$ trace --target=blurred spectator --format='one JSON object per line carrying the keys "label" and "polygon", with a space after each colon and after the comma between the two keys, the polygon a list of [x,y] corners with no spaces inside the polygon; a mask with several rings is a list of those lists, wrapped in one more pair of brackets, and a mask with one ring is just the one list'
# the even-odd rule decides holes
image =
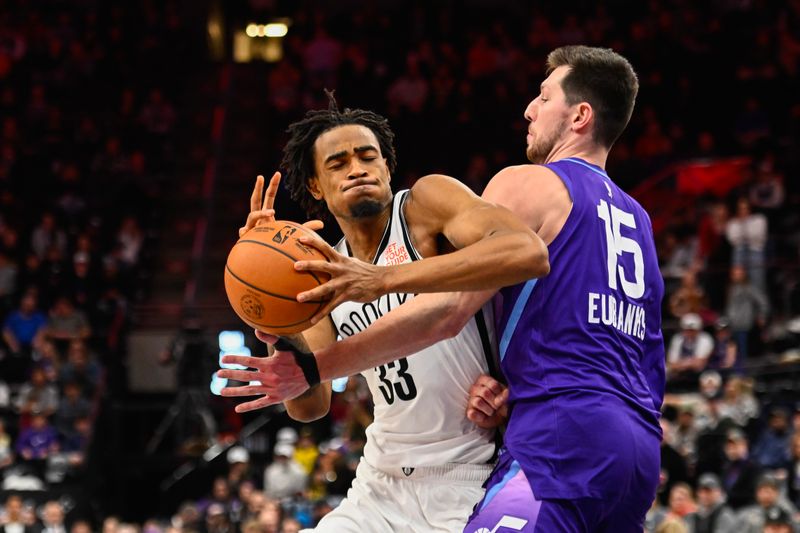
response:
{"label": "blurred spectator", "polygon": [[679,378],[685,379],[690,378],[704,369],[713,350],[714,344],[713,339],[710,334],[702,330],[702,319],[696,313],[687,313],[680,320],[681,331],[672,337],[667,354],[667,367],[668,377],[674,381]]}
{"label": "blurred spectator", "polygon": [[62,505],[57,501],[52,500],[45,503],[42,512],[42,528],[41,533],[67,533],[67,532],[64,522],[64,510]]}
{"label": "blurred spectator", "polygon": [[708,208],[707,214],[700,221],[698,232],[698,261],[704,269],[702,283],[708,296],[708,302],[712,309],[722,309],[725,301],[726,277],[720,274],[729,272],[731,257],[731,248],[725,236],[729,214],[727,205],[721,201],[715,201]]}
{"label": "blurred spectator", "polygon": [[77,382],[87,396],[93,396],[100,382],[102,369],[84,341],[76,339],[70,342],[68,347],[66,363],[61,366],[59,374],[59,383]]}
{"label": "blurred spectator", "polygon": [[144,240],[144,235],[136,218],[132,216],[124,217],[117,235],[117,241],[121,247],[120,254],[121,261],[125,268],[129,269],[135,267],[139,261],[139,256]]}
{"label": "blurred spectator", "polygon": [[21,431],[17,441],[16,448],[17,453],[25,460],[42,460],[47,458],[59,450],[59,445],[57,432],[48,422],[47,418],[41,413],[34,412],[31,417],[30,427],[26,428]]}
{"label": "blurred spectator", "polygon": [[737,523],[733,510],[725,502],[725,496],[719,479],[715,474],[705,473],[698,478],[697,493],[698,506],[696,511],[686,516],[685,520],[693,533],[732,533],[736,531]]}
{"label": "blurred spectator", "polygon": [[17,409],[23,416],[22,425],[27,425],[27,417],[33,413],[37,412],[47,417],[55,413],[59,405],[59,399],[58,390],[53,384],[48,382],[44,370],[36,366],[31,373],[30,382],[21,387],[17,399]]}
{"label": "blurred spectator", "polygon": [[677,483],[671,488],[669,499],[669,508],[668,517],[686,526],[685,518],[692,513],[697,512],[697,506],[693,496],[691,487],[685,483]]}
{"label": "blurred spectator", "polygon": [[221,507],[228,518],[229,519],[234,507],[234,499],[227,481],[225,477],[218,477],[214,479],[210,497],[199,501],[197,507],[199,513],[208,517],[208,512],[214,504]]}
{"label": "blurred spectator", "polygon": [[739,377],[733,376],[724,384],[723,397],[718,408],[720,418],[725,418],[729,419],[738,426],[742,427],[746,427],[751,421],[759,416],[759,405],[752,392],[751,382]]}
{"label": "blurred spectator", "polygon": [[773,506],[765,511],[764,524],[763,533],[794,533],[796,530],[796,525],[789,512],[777,506]]}
{"label": "blurred spectator", "polygon": [[37,310],[37,298],[35,292],[27,291],[21,299],[19,308],[7,316],[3,325],[3,338],[10,351],[10,356],[7,361],[3,361],[3,376],[11,382],[19,382],[26,378],[31,361],[31,348],[41,340],[45,332],[44,328],[47,322],[45,315]]}
{"label": "blurred spectator", "polygon": [[776,213],[778,209],[782,207],[785,200],[784,177],[776,168],[775,153],[769,153],[762,159],[758,163],[755,170],[755,180],[750,187],[748,198],[751,205],[756,209],[767,214],[767,215]]}
{"label": "blurred spectator", "polygon": [[302,492],[306,486],[308,477],[301,466],[293,459],[294,451],[294,446],[286,442],[278,442],[275,446],[273,452],[273,461],[264,472],[264,490],[266,495],[271,498],[280,499],[290,497]]}
{"label": "blurred spectator", "polygon": [[725,315],[729,319],[734,338],[737,345],[737,365],[741,367],[747,359],[749,351],[750,333],[756,324],[761,328],[765,327],[769,309],[769,304],[763,291],[748,281],[745,269],[739,265],[731,268],[731,283],[729,287]]}
{"label": "blurred spectator", "polygon": [[765,264],[765,251],[768,234],[768,226],[766,217],[762,214],[752,213],[749,201],[745,198],[740,198],[737,202],[736,215],[728,221],[726,228],[726,236],[732,247],[732,263],[734,267],[740,266],[744,268],[753,285],[762,291],[766,291]]}
{"label": "blurred spectator", "polygon": [[663,262],[661,266],[661,272],[665,280],[667,287],[666,293],[671,293],[672,289],[679,279],[680,281],[685,274],[696,266],[698,250],[697,238],[693,235],[682,231],[678,232],[669,232],[664,236],[660,249],[663,258]]}
{"label": "blurred spectator", "polygon": [[689,313],[699,314],[703,314],[707,307],[706,297],[704,292],[697,282],[697,275],[692,271],[686,271],[681,279],[681,285],[672,294],[669,299],[669,307],[672,315],[679,318]]}
{"label": "blurred spectator", "polygon": [[221,503],[213,503],[208,506],[206,513],[206,522],[205,533],[233,533],[234,529],[231,523],[225,508]]}
{"label": "blurred spectator", "polygon": [[288,517],[283,519],[281,526],[280,533],[298,533],[301,531],[302,527],[301,523],[296,519],[292,517]]}
{"label": "blurred spectator", "polygon": [[278,533],[279,528],[283,517],[283,511],[279,502],[275,500],[267,500],[261,510],[257,519],[260,526],[264,528],[267,533]]}
{"label": "blurred spectator", "polygon": [[386,97],[389,105],[390,113],[395,116],[408,112],[412,114],[420,114],[427,102],[429,90],[429,85],[427,80],[422,76],[417,61],[410,57],[407,63],[407,69],[404,75],[400,77],[390,86]]}
{"label": "blurred spectator", "polygon": [[44,333],[49,338],[55,341],[57,345],[66,345],[69,341],[85,339],[89,337],[91,330],[86,315],[81,311],[76,309],[70,299],[65,296],[61,296],[55,302],[50,311],[50,316]]}
{"label": "blurred spectator", "polygon": [[738,351],[736,342],[733,338],[730,326],[730,321],[724,317],[719,317],[715,323],[714,348],[708,360],[707,369],[712,370],[725,371],[734,368],[741,373],[741,363],[738,359]]}
{"label": "blurred spectator", "polygon": [[89,416],[91,411],[91,404],[82,394],[82,388],[79,382],[73,381],[68,381],[63,386],[63,396],[60,402],[55,418],[55,425],[61,435],[65,437],[69,437],[73,435],[75,431],[75,422],[80,418],[85,418]]}
{"label": "blurred spectator", "polygon": [[[92,533],[92,529],[90,523],[85,520],[76,520],[72,525],[70,529],[70,533]],[[150,533],[153,533],[151,529]]]}
{"label": "blurred spectator", "polygon": [[768,420],[768,425],[766,429],[754,444],[752,456],[755,461],[763,467],[769,469],[776,469],[784,467],[790,461],[789,452],[790,438],[788,412],[783,407],[774,407],[769,411]]}
{"label": "blurred spectator", "polygon": [[749,444],[746,437],[740,429],[733,429],[728,432],[724,448],[724,452],[726,460],[722,473],[723,486],[728,495],[728,503],[735,511],[752,503],[756,490],[756,485],[761,469],[750,457],[749,450]]}
{"label": "blurred spectator", "polygon": [[36,254],[39,259],[44,259],[50,249],[55,249],[62,255],[66,254],[67,241],[65,232],[57,227],[55,216],[51,213],[47,212],[42,215],[40,224],[32,231],[31,244],[32,251]]}
{"label": "blurred spectator", "polygon": [[694,411],[689,407],[684,407],[679,411],[677,424],[674,430],[674,443],[677,450],[686,461],[690,469],[695,465],[697,457],[697,441],[699,432],[695,422]]}
{"label": "blurred spectator", "polygon": [[300,433],[299,439],[296,444],[293,458],[303,469],[309,475],[312,473],[319,454],[318,446],[314,440],[313,436],[309,430],[305,429]]}
{"label": "blurred spectator", "polygon": [[323,23],[317,26],[314,36],[305,48],[304,57],[304,65],[307,73],[312,79],[322,83],[325,86],[335,86],[335,80],[338,69],[342,61],[342,47],[341,43],[330,35],[325,28]]}
{"label": "blurred spectator", "polygon": [[4,513],[0,514],[0,533],[39,533],[35,527],[26,522],[23,511],[23,503],[22,499],[19,495],[11,494],[6,498],[4,509]]}
{"label": "blurred spectator", "polygon": [[228,465],[228,469],[227,482],[231,492],[238,495],[241,484],[248,482],[251,476],[250,467],[250,455],[246,448],[242,446],[234,446],[227,451],[226,458]]}
{"label": "blurred spectator", "polygon": [[780,483],[772,474],[765,474],[758,479],[755,495],[756,503],[745,508],[740,511],[737,517],[740,533],[760,533],[764,531],[767,516],[776,514],[775,508],[780,509],[780,512],[790,516],[796,511],[793,506],[780,500]]}

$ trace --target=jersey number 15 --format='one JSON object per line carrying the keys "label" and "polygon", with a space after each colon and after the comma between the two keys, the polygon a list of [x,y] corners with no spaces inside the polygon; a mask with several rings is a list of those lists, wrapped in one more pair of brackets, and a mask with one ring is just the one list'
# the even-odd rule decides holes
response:
{"label": "jersey number 15", "polygon": [[[625,294],[630,298],[639,298],[643,296],[645,288],[643,254],[640,246],[636,241],[621,234],[621,225],[636,230],[636,223],[633,215],[614,206],[601,199],[597,209],[598,217],[604,222],[607,247],[608,286],[613,290],[618,290],[618,278]],[[634,280],[630,281],[626,278],[623,266],[618,264],[618,259],[624,253],[633,253],[634,269]]]}

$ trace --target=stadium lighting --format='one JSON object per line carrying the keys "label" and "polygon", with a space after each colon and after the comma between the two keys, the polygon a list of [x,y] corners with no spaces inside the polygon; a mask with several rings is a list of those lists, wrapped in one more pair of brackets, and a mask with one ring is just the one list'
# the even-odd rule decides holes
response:
{"label": "stadium lighting", "polygon": [[271,23],[266,25],[265,30],[265,35],[268,37],[284,37],[288,32],[288,26],[284,23]]}
{"label": "stadium lighting", "polygon": [[257,36],[258,34],[258,25],[257,25],[253,23],[247,25],[246,30],[246,34],[247,36],[252,38]]}

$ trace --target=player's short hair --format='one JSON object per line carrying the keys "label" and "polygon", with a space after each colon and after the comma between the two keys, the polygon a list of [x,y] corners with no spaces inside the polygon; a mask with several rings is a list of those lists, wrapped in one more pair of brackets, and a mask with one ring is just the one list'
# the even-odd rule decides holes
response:
{"label": "player's short hair", "polygon": [[628,60],[610,49],[578,45],[561,47],[554,50],[547,57],[547,69],[548,74],[560,66],[569,66],[570,70],[561,83],[568,105],[574,105],[581,102],[587,102],[592,106],[595,116],[594,140],[607,148],[611,147],[627,126],[633,110],[639,86],[637,75]]}
{"label": "player's short hair", "polygon": [[315,199],[308,190],[308,183],[315,176],[314,145],[318,137],[327,131],[340,126],[349,125],[359,125],[369,128],[376,136],[382,155],[386,160],[389,171],[393,172],[396,167],[396,155],[394,145],[394,134],[390,127],[386,118],[368,110],[345,108],[343,112],[339,110],[333,92],[326,91],[329,101],[328,110],[309,110],[303,119],[293,123],[288,127],[289,139],[284,148],[281,166],[285,172],[283,181],[291,196],[306,212],[310,218],[328,218],[328,212],[324,201]]}

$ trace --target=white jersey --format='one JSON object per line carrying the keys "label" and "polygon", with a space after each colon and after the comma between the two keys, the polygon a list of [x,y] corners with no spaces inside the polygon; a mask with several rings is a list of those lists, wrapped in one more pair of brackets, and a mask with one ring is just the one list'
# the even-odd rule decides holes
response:
{"label": "white jersey", "polygon": [[[362,372],[369,386],[374,402],[374,421],[366,430],[367,440],[364,450],[364,459],[373,467],[389,472],[403,471],[407,475],[416,467],[462,463],[483,464],[492,460],[495,453],[495,431],[479,428],[465,417],[469,388],[480,374],[496,374],[493,354],[494,324],[489,303],[454,338],[442,341],[405,358]],[[395,194],[392,204],[392,214],[375,255],[374,264],[383,266],[410,262],[421,258],[412,243],[403,212],[403,207],[408,190]],[[379,317],[414,297],[410,294],[387,294],[370,303],[345,302],[330,314],[339,336],[346,338],[363,330]],[[351,252],[343,238],[335,247],[339,253],[349,256]]]}

